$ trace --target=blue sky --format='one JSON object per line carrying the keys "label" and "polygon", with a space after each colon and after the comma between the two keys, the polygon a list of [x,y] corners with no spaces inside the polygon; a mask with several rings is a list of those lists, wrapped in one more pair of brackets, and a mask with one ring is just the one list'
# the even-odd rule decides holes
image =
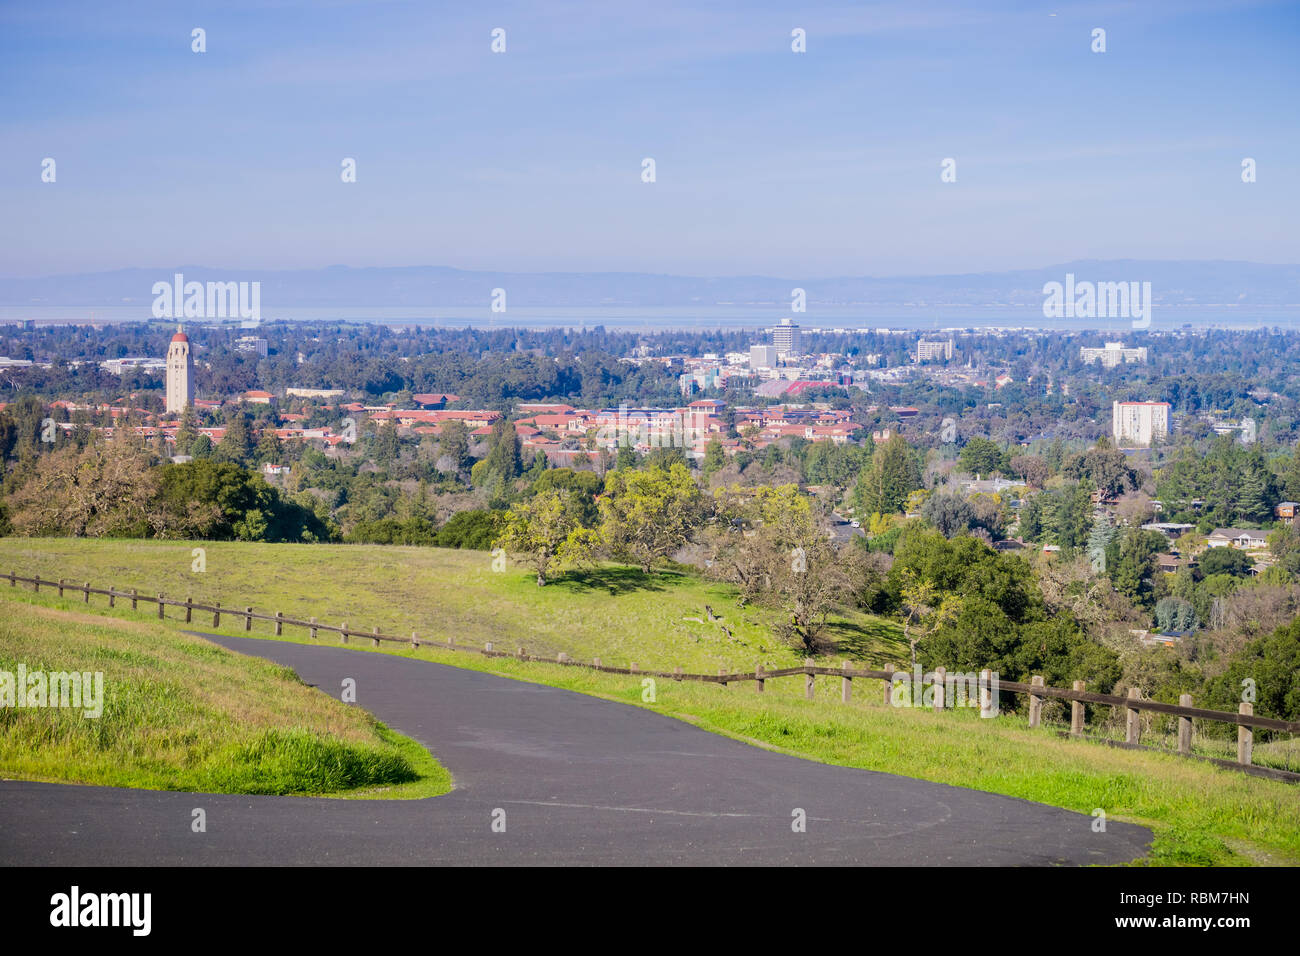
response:
{"label": "blue sky", "polygon": [[[1300,4],[1251,2],[1033,3],[592,3],[172,2],[0,4],[0,275],[21,276],[196,263],[229,269],[434,264],[471,269],[653,272],[821,276],[946,273],[1032,267],[1080,258],[1227,259],[1300,263]],[[1258,182],[1241,183],[1242,157],[1258,161]],[[342,158],[357,159],[358,182],[340,182]],[[189,50],[193,27],[207,30],[207,53]],[[44,157],[57,160],[57,183],[39,181]],[[641,183],[642,158],[656,159],[657,183]],[[807,53],[791,53],[790,31],[807,32]],[[489,51],[494,27],[506,29],[506,53]],[[957,182],[940,183],[940,162],[957,162]],[[1093,28],[1106,29],[1106,53],[1090,51]]]}

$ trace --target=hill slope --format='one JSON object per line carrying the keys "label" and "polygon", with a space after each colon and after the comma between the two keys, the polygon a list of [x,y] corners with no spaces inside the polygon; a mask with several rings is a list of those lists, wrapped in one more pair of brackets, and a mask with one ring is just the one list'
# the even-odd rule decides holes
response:
{"label": "hill slope", "polygon": [[[771,636],[772,611],[737,607],[732,588],[672,572],[645,578],[638,572],[610,567],[538,588],[527,570],[494,571],[487,552],[370,545],[285,545],[250,543],[202,543],[206,571],[194,572],[193,542],[123,540],[2,538],[0,542],[0,570],[84,582],[221,604],[336,624],[446,640],[481,646],[489,640],[511,651],[520,646],[551,657],[562,651],[581,660],[599,656],[608,664],[715,672],[719,668],[785,667],[801,663],[803,657]],[[848,614],[832,623],[840,654],[854,660],[903,663],[907,652],[897,625],[868,615]],[[706,605],[722,618],[710,623]]]}
{"label": "hill slope", "polygon": [[388,730],[366,714],[301,683],[291,670],[230,652],[207,641],[161,625],[8,602],[0,619],[0,671],[11,675],[76,671],[102,675],[94,706],[77,708],[48,706],[0,707],[0,772],[7,777],[152,789],[226,793],[337,794],[385,788],[384,796],[424,797],[450,790],[450,777],[418,744]]}
{"label": "hill slope", "polygon": [[[1030,731],[1019,713],[985,721],[972,709],[937,711],[885,706],[877,683],[856,681],[850,704],[841,703],[838,677],[817,677],[812,701],[803,699],[803,678],[769,680],[761,696],[748,685],[723,686],[660,679],[650,700],[639,677],[455,652],[432,645],[370,647],[354,640],[353,652],[411,656],[613,699],[691,722],[705,729],[826,763],[876,770],[1029,799],[1087,814],[1102,808],[1109,818],[1144,824],[1155,833],[1150,862],[1165,864],[1294,864],[1300,861],[1300,788],[1161,753],[1115,749],[1060,737],[1050,724]],[[538,590],[525,572],[492,573],[488,555],[392,547],[207,544],[208,571],[192,573],[191,543],[0,539],[0,570],[113,584],[243,604],[221,593],[268,602],[258,607],[306,616],[326,606],[353,627],[413,630],[397,621],[421,620],[421,635],[468,644],[491,640],[511,650],[515,638],[537,654],[562,649],[580,659],[602,654],[610,665],[635,660],[644,668],[701,670],[722,659],[736,668],[792,662],[797,655],[774,644],[756,610],[736,611],[727,591],[689,576],[664,576],[647,589],[636,589],[618,576]],[[860,660],[902,660],[906,651],[888,622],[865,618],[846,623],[844,649]],[[0,613],[32,603],[78,609],[81,598],[0,586]],[[701,615],[701,602],[717,600],[712,606],[737,633],[735,642],[683,617]],[[90,606],[97,613],[144,620],[152,605],[133,613],[121,599],[113,612],[98,595]],[[221,631],[243,636],[243,623],[223,617]],[[312,643],[301,629],[288,628],[283,640]],[[191,628],[208,631],[212,618],[197,613]],[[268,638],[269,625],[259,621],[251,636]],[[184,628],[170,607],[167,628]],[[337,640],[323,633],[321,646]]]}

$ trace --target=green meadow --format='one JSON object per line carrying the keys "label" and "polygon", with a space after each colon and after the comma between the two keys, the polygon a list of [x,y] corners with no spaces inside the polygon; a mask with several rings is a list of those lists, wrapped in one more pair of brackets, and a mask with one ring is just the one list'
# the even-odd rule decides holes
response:
{"label": "green meadow", "polygon": [[[527,569],[509,567],[498,574],[488,553],[416,547],[125,540],[0,538],[0,573],[34,574],[176,598],[257,610],[365,630],[379,627],[382,633],[482,645],[486,642],[551,657],[562,651],[579,660],[600,657],[607,664],[716,673],[717,669],[777,668],[800,664],[803,657],[773,637],[771,610],[737,607],[732,587],[704,581],[692,573],[668,571],[644,577],[639,570],[607,565],[538,588]],[[857,661],[904,662],[907,652],[897,625],[874,616],[849,614],[830,622],[841,653]],[[195,547],[203,548],[205,571],[193,571]],[[722,619],[710,623],[706,606]],[[212,616],[195,614],[196,624]]]}

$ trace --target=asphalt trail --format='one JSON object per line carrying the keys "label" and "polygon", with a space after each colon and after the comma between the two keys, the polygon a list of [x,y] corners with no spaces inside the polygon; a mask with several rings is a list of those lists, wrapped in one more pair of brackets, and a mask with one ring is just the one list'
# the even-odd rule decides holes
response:
{"label": "asphalt trail", "polygon": [[[887,774],[825,765],[756,748],[646,710],[548,687],[433,663],[350,649],[204,635],[222,646],[290,666],[307,682],[337,696],[345,676],[356,680],[358,706],[428,747],[453,774],[455,790],[446,796],[412,802],[194,794],[0,781],[0,865],[673,865],[1059,865],[1126,862],[1144,855],[1152,835],[1146,828],[1110,821],[1102,833],[1093,832],[1091,817],[1026,801]],[[191,810],[206,811],[207,833],[191,832]],[[796,808],[806,813],[806,832],[792,829]],[[504,810],[505,832],[492,831],[495,812]]]}

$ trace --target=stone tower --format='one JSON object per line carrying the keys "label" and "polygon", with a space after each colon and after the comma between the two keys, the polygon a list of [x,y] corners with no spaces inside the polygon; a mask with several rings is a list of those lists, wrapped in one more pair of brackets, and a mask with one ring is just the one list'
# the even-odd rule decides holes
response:
{"label": "stone tower", "polygon": [[171,340],[166,357],[166,413],[179,415],[193,401],[192,360],[189,339],[179,325],[178,330]]}

